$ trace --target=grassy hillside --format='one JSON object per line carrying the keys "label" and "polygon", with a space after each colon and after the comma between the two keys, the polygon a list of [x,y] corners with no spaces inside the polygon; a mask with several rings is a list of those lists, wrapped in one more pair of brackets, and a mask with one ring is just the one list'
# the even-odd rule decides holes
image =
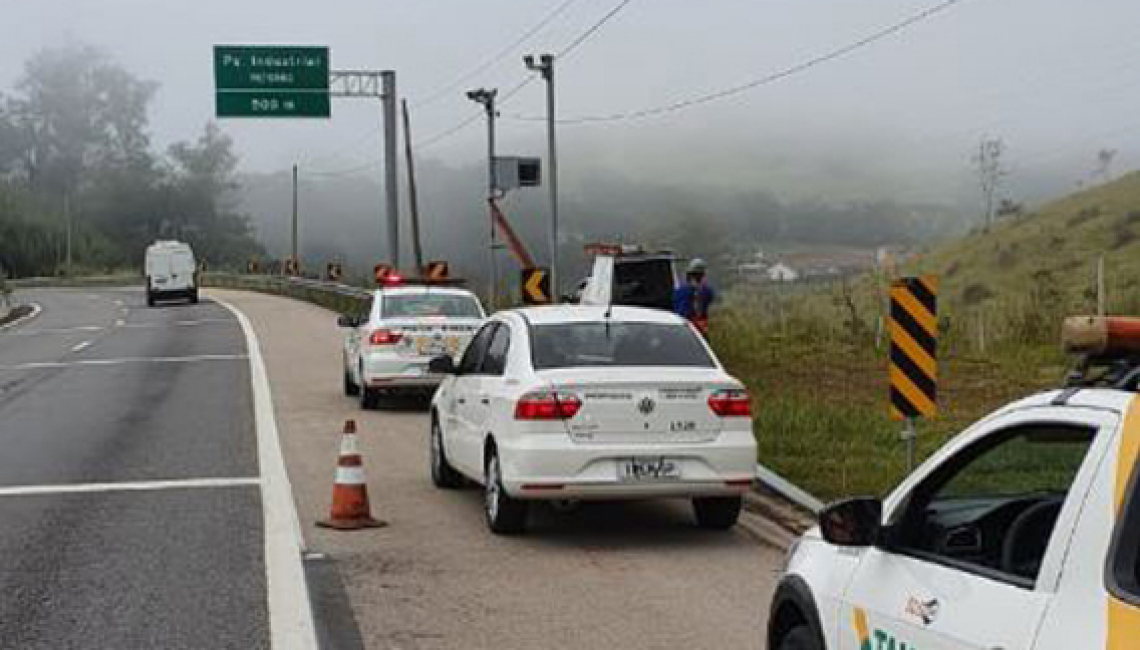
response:
{"label": "grassy hillside", "polygon": [[[935,420],[919,422],[920,457],[924,457],[978,418],[1016,397],[1058,385],[1069,361],[1060,352],[1056,334],[1064,314],[1095,311],[1095,271],[1098,257],[1105,255],[1107,311],[1140,314],[1140,172],[1108,184],[1083,191],[957,240],[937,246],[899,265],[899,273],[932,272],[940,278],[940,414]],[[887,417],[886,342],[882,332],[887,276],[873,274],[852,281],[793,289],[766,287],[730,295],[715,325],[714,344],[732,371],[749,385],[755,397],[755,418],[761,461],[821,497],[886,492],[905,475],[905,448],[898,438],[901,426]]]}
{"label": "grassy hillside", "polygon": [[1070,195],[1019,217],[1006,219],[986,232],[978,231],[960,240],[944,245],[904,267],[938,274],[945,303],[960,315],[964,309],[994,313],[1015,312],[1026,304],[1046,300],[1063,313],[1095,310],[1096,262],[1103,254],[1105,262],[1106,306],[1110,313],[1132,313],[1140,307],[1140,174],[1135,171],[1115,181]]}

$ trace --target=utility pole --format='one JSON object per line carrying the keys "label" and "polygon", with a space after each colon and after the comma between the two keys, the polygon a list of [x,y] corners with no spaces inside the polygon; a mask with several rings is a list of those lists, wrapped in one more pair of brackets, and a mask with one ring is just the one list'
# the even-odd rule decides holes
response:
{"label": "utility pole", "polygon": [[298,258],[298,166],[294,164],[292,170],[292,226],[291,249],[291,258],[295,264],[299,265]]}
{"label": "utility pole", "polygon": [[418,200],[413,157],[412,136],[410,128],[408,105],[406,99],[401,100],[408,182],[409,190],[409,202],[411,222],[413,246],[417,274],[423,273],[424,266],[418,208]]}
{"label": "utility pole", "polygon": [[485,89],[481,88],[465,93],[469,99],[483,106],[487,117],[488,141],[488,212],[490,231],[490,242],[489,246],[490,260],[490,284],[488,296],[489,304],[493,312],[496,306],[497,282],[497,264],[496,255],[497,243],[495,221],[495,203],[497,199],[497,182],[495,170],[495,120],[497,116],[495,104],[498,89]]}
{"label": "utility pole", "polygon": [[384,149],[386,205],[388,228],[389,255],[392,266],[396,271],[400,269],[398,213],[397,163],[396,76],[395,71],[381,71],[382,88],[383,124],[385,136]]}
{"label": "utility pole", "polygon": [[550,210],[551,214],[549,250],[552,301],[557,302],[561,294],[559,282],[558,261],[559,227],[558,194],[558,176],[556,142],[556,120],[554,66],[554,56],[550,54],[542,54],[537,64],[532,55],[524,56],[524,62],[529,70],[539,72],[546,83],[547,97],[547,116],[548,162],[547,182],[550,195]]}

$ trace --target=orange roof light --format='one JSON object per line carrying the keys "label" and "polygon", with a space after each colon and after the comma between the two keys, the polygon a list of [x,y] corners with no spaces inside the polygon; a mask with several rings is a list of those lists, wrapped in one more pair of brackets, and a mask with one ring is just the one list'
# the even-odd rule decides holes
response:
{"label": "orange roof light", "polygon": [[1074,316],[1065,319],[1062,328],[1062,342],[1066,352],[1099,355],[1140,354],[1140,317],[1108,316]]}

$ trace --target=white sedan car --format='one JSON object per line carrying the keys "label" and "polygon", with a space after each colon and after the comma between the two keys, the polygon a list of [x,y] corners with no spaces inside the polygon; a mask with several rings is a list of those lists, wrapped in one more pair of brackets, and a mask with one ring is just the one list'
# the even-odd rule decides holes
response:
{"label": "white sedan car", "polygon": [[530,500],[598,500],[678,497],[691,498],[698,524],[712,529],[734,526],[755,472],[756,444],[752,429],[750,398],[740,382],[727,374],[705,342],[684,319],[667,312],[640,308],[593,306],[551,306],[497,313],[480,329],[457,365],[446,355],[432,361],[432,370],[447,375],[432,401],[431,474],[437,487],[460,487],[465,478],[484,485],[486,518],[493,533],[512,533],[524,530]]}
{"label": "white sedan car", "polygon": [[477,297],[467,290],[431,285],[399,285],[377,289],[361,314],[341,316],[338,323],[350,330],[346,337],[343,352],[345,394],[359,397],[363,408],[374,408],[382,394],[405,390],[432,390],[442,381],[442,376],[428,371],[430,359],[442,354],[461,354],[486,316]]}

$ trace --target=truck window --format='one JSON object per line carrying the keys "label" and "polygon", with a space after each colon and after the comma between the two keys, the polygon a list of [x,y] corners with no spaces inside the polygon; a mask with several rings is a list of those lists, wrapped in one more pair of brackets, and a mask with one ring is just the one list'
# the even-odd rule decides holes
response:
{"label": "truck window", "polygon": [[614,304],[671,310],[675,280],[673,273],[672,261],[665,258],[640,260],[619,260],[615,263],[614,274],[614,289],[613,300]]}
{"label": "truck window", "polygon": [[1134,465],[1130,482],[1110,553],[1110,564],[1108,573],[1109,591],[1119,599],[1140,607],[1140,461]]}

